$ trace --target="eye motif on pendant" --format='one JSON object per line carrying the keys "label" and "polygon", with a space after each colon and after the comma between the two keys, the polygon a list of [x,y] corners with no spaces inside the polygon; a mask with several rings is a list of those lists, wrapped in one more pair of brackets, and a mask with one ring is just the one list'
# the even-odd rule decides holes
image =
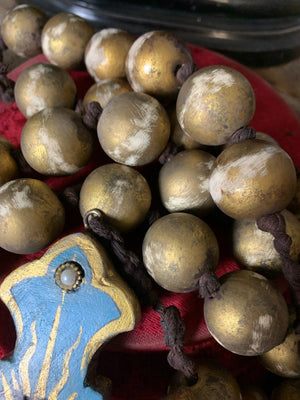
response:
{"label": "eye motif on pendant", "polygon": [[99,347],[110,338],[122,332],[132,330],[140,319],[140,309],[137,301],[131,291],[116,273],[102,246],[86,232],[68,236],[55,243],[44,255],[41,259],[26,264],[13,271],[3,282],[0,287],[0,296],[11,312],[16,326],[18,340],[12,358],[0,361],[0,400],[10,400],[24,398],[39,400],[71,400],[75,399],[106,400],[110,399],[108,380],[97,376],[97,380],[87,373],[89,364]]}
{"label": "eye motif on pendant", "polygon": [[78,290],[82,282],[84,276],[84,272],[82,268],[78,263],[71,261],[66,262],[59,266],[55,272],[55,278],[56,284],[64,290],[66,290],[69,292]]}

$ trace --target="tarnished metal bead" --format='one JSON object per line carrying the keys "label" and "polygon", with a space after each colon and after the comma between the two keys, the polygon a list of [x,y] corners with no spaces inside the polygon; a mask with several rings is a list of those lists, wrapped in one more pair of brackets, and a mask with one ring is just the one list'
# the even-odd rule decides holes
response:
{"label": "tarnished metal bead", "polygon": [[285,379],[284,381],[280,383],[278,387],[273,391],[271,396],[271,400],[299,400],[300,396],[300,379]]}
{"label": "tarnished metal bead", "polygon": [[173,213],[160,218],[151,225],[146,234],[144,239],[142,248],[144,264],[148,272],[157,283],[162,287],[173,292],[189,292],[195,290],[199,287],[199,278],[204,272],[211,271],[215,271],[218,263],[219,255],[219,249],[217,240],[212,230],[206,223],[196,216],[185,213]]}
{"label": "tarnished metal bead", "polygon": [[268,400],[268,398],[264,391],[259,387],[255,385],[246,384],[248,385],[242,384],[244,385],[240,385],[242,397],[242,400]]}
{"label": "tarnished metal bead", "polygon": [[139,166],[147,164],[155,160],[161,153],[164,149],[168,141],[170,133],[170,124],[168,116],[163,106],[154,98],[144,93],[127,92],[114,97],[107,105],[104,109],[97,126],[98,137],[101,145],[106,154],[115,161],[124,164],[131,166]]}
{"label": "tarnished metal bead", "polygon": [[226,214],[235,219],[244,219],[251,220],[256,219],[262,215],[271,214],[285,209],[292,199],[295,193],[297,180],[295,167],[289,155],[282,149],[278,146],[261,140],[245,140],[245,141],[234,144],[227,148],[217,157],[214,168],[211,175],[209,186],[210,193],[217,206]]}
{"label": "tarnished metal bead", "polygon": [[195,214],[203,215],[215,208],[215,204],[211,197],[209,190],[209,181],[210,175],[215,159],[215,157],[208,153],[197,149],[181,151],[170,161],[165,164],[161,169],[159,175],[159,190],[162,202],[166,209],[170,212],[186,211]]}
{"label": "tarnished metal bead", "polygon": [[80,192],[80,211],[83,218],[87,212],[94,209],[98,209],[105,214],[105,216],[110,223],[121,231],[128,231],[138,226],[145,219],[150,207],[151,201],[151,192],[148,184],[145,178],[136,170],[127,166],[114,163],[104,165],[91,172],[89,176],[85,179]]}
{"label": "tarnished metal bead", "polygon": [[74,111],[66,108],[58,107],[48,107],[30,117],[24,126],[21,137],[21,149],[25,159],[32,168],[42,174],[46,175],[61,176],[74,174],[87,165],[91,157],[93,150],[93,137],[90,131],[84,125],[80,116]]}
{"label": "tarnished metal bead", "polygon": [[64,209],[57,197],[47,184],[37,179],[17,179],[9,182],[0,187],[0,247],[14,253],[23,254],[27,254],[34,253],[43,249],[58,237],[63,228],[65,219]]}
{"label": "tarnished metal bead", "polygon": [[290,318],[290,323],[288,331],[284,341],[274,348],[258,357],[263,366],[270,371],[275,374],[287,378],[300,378],[300,359],[298,349],[299,344],[300,336],[296,334],[293,325],[295,321],[295,313],[291,311]]}
{"label": "tarnished metal bead", "polygon": [[[232,238],[233,248],[233,255],[243,268],[255,271],[269,278],[274,278],[282,275],[281,264],[280,254],[274,249],[274,239],[273,235],[267,232],[264,232],[258,228],[255,220],[248,221],[242,220],[236,220],[233,224]],[[284,218],[286,225],[286,233],[291,237],[292,241],[290,252],[290,257],[295,261],[297,261],[300,253],[300,221],[292,213],[287,210],[283,210],[281,213]]]}
{"label": "tarnished metal bead", "polygon": [[190,149],[200,148],[204,146],[197,142],[188,135],[181,127],[178,121],[176,111],[176,106],[172,104],[166,108],[170,119],[171,128],[170,141],[175,144],[178,148],[182,148],[187,150]]}
{"label": "tarnished metal bead", "polygon": [[90,23],[81,17],[72,13],[64,12],[55,15],[51,18],[48,21],[43,28],[41,42],[42,40],[42,50],[51,63],[68,70],[75,69],[79,67],[83,64],[85,47],[93,34],[94,30]]}
{"label": "tarnished metal bead", "polygon": [[263,276],[252,271],[242,270],[230,272],[224,275],[220,278],[221,286],[216,297],[205,299],[204,308],[204,318],[209,331],[212,335],[223,347],[232,352],[240,355],[249,356],[253,356],[262,354],[270,350],[281,343],[284,339],[288,329],[289,319],[287,306],[284,298],[277,288]]}
{"label": "tarnished metal bead", "polygon": [[112,98],[118,95],[132,90],[132,89],[126,79],[122,78],[109,78],[107,79],[101,80],[91,86],[86,93],[83,100],[83,107],[86,107],[87,104],[94,101],[98,102],[103,109]]}
{"label": "tarnished metal bead", "polygon": [[249,124],[253,117],[255,110],[255,97],[254,92],[248,80],[238,71],[230,67],[217,65],[205,67],[192,74],[184,83],[178,95],[176,108],[178,120],[183,130],[189,134],[196,141],[205,145],[223,145],[233,133],[238,129]]}
{"label": "tarnished metal bead", "polygon": [[28,118],[47,107],[61,107],[72,108],[74,105],[77,91],[75,83],[69,74],[64,70],[54,65],[45,63],[37,63],[26,68],[20,75],[17,80],[15,87],[15,98],[19,109],[26,118]]}
{"label": "tarnished metal bead", "polygon": [[126,62],[126,72],[127,78],[134,91],[147,93],[161,100],[170,100],[176,98],[179,88],[179,83],[176,77],[176,72],[183,64],[192,63],[193,59],[188,47],[178,38],[173,33],[162,31],[152,31],[144,34],[137,38],[129,50]]}
{"label": "tarnished metal bead", "polygon": [[42,52],[41,47],[41,32],[48,18],[40,9],[27,4],[23,4],[15,7],[7,13],[2,22],[1,29],[1,33],[6,46],[16,54],[22,57],[32,57]]}
{"label": "tarnished metal bead", "polygon": [[85,50],[85,64],[88,72],[96,81],[108,78],[117,78],[126,76],[125,67],[125,61],[129,50],[134,40],[134,36],[124,30],[113,28],[107,28],[95,33],[91,38],[88,43]]}
{"label": "tarnished metal bead", "polygon": [[11,154],[10,150],[10,146],[3,141],[3,143],[0,139],[0,187],[4,184],[9,181],[17,178],[19,174],[19,171],[18,166],[16,161]]}
{"label": "tarnished metal bead", "polygon": [[[239,386],[235,378],[230,371],[215,362],[208,360],[197,362],[196,372],[198,377],[197,383],[191,385],[183,374],[179,372],[175,374],[168,389],[169,395],[163,399],[165,400],[191,400],[203,399],[216,400],[241,400],[241,394]],[[188,393],[187,397],[181,396],[181,393]]]}

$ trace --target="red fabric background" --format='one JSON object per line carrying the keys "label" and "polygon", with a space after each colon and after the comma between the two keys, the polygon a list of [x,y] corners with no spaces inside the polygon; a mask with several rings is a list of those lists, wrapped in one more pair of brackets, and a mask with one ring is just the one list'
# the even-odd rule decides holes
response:
{"label": "red fabric background", "polygon": [[[99,366],[99,371],[113,380],[113,391],[112,400],[151,400],[158,399],[165,394],[167,385],[172,372],[166,361],[166,351],[158,315],[146,307],[140,323],[133,332],[121,335],[112,340],[103,351]],[[288,152],[297,166],[300,166],[300,123],[292,111],[267,83],[245,67],[219,54],[190,45],[196,64],[200,67],[219,64],[234,67],[243,73],[253,86],[256,97],[256,112],[251,124],[256,130],[264,132],[274,137],[284,150]],[[186,337],[186,349],[189,353],[203,357],[212,357],[231,370],[240,381],[263,382],[269,376],[254,357],[243,357],[234,355],[220,347],[210,335],[203,320],[203,304],[196,292],[178,295],[161,290],[161,299],[165,305],[175,304],[179,309],[187,328]],[[15,146],[19,146],[21,131],[26,120],[18,110],[16,104],[8,105],[0,102],[0,133],[12,142]],[[60,192],[65,187],[81,182],[96,167],[109,161],[97,144],[93,158],[87,167],[73,176],[58,178],[38,176],[50,185],[55,191]],[[0,358],[13,349],[15,338],[14,326],[7,309],[0,302]],[[1,280],[17,266],[41,256],[45,251],[26,256],[19,256],[0,249],[1,270],[0,275]],[[230,255],[230,248],[222,239],[222,230],[218,232],[221,243],[221,259],[217,272],[219,276],[239,267]],[[62,236],[83,229],[79,212],[68,209],[66,226]],[[80,99],[93,82],[85,71],[75,71],[71,73],[77,85]],[[41,54],[10,73],[10,78],[16,80],[21,71],[28,65],[46,60]],[[145,175],[159,166],[153,165],[139,169]],[[281,290],[286,291],[285,281],[278,281]]]}

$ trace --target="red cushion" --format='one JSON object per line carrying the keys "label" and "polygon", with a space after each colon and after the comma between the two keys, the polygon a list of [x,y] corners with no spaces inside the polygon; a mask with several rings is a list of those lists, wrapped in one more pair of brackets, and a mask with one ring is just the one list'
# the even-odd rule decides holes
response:
{"label": "red cushion", "polygon": [[[99,367],[100,372],[113,378],[114,388],[112,400],[126,399],[135,400],[158,399],[164,395],[169,378],[172,372],[166,361],[166,350],[158,316],[153,310],[146,308],[140,323],[133,332],[121,335],[112,340],[103,352]],[[234,61],[214,52],[190,45],[196,64],[200,67],[219,64],[234,67],[245,75],[253,86],[256,97],[256,112],[251,125],[258,131],[268,133],[289,153],[296,165],[300,166],[300,123],[292,111],[267,83],[247,68]],[[220,347],[210,335],[203,319],[203,303],[196,292],[178,295],[161,290],[161,299],[165,305],[175,304],[179,309],[186,325],[186,350],[190,353],[204,357],[212,357],[233,371],[237,377],[257,382],[262,380],[265,372],[254,357],[246,357],[236,356]],[[15,145],[19,146],[21,131],[26,120],[18,110],[16,104],[9,105],[0,102],[0,132]],[[59,192],[65,187],[81,182],[93,169],[109,161],[98,145],[93,158],[86,168],[71,177],[43,178],[54,190]],[[0,358],[11,351],[15,341],[15,332],[9,313],[4,305],[0,303]],[[0,248],[1,270],[1,281],[13,269],[26,262],[41,256],[44,251],[32,255],[24,256],[14,255]],[[93,81],[85,71],[73,71],[71,74],[77,85],[79,97],[82,97]],[[239,267],[223,245],[222,255],[217,272],[219,276]],[[67,209],[67,222],[63,235],[83,229],[79,213]],[[40,55],[22,65],[10,74],[11,79],[16,80],[22,70],[33,63],[45,61],[44,56]],[[285,282],[279,282],[282,292],[286,289]]]}

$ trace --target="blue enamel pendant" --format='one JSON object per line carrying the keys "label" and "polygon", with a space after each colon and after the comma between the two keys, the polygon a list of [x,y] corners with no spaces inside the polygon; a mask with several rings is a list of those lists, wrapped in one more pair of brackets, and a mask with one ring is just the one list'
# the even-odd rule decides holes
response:
{"label": "blue enamel pendant", "polygon": [[88,366],[95,353],[105,341],[122,332],[132,330],[140,319],[140,308],[135,296],[115,271],[102,246],[86,232],[68,236],[55,243],[44,255],[41,259],[26,264],[18,268],[5,279],[0,288],[0,295],[12,314],[17,329],[17,341],[13,355],[8,359],[0,361],[0,399],[5,400],[13,400],[27,398],[37,400],[94,400],[109,399],[108,395],[94,390],[85,383]]}

